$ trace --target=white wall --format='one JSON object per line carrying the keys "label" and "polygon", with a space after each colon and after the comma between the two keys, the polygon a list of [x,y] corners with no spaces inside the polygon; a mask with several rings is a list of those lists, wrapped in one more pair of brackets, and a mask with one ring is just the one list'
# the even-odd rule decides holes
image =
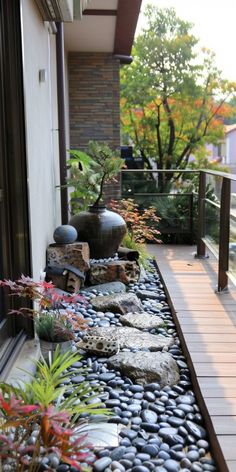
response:
{"label": "white wall", "polygon": [[[58,124],[57,113],[56,62],[56,37],[49,30],[48,25],[44,23],[33,0],[22,0],[23,57],[26,127],[29,203],[32,261],[34,278],[38,279],[41,271],[45,266],[46,246],[53,241],[53,230],[61,223],[60,216],[60,191],[54,187],[59,184]],[[39,83],[39,70],[46,70],[46,81]]]}

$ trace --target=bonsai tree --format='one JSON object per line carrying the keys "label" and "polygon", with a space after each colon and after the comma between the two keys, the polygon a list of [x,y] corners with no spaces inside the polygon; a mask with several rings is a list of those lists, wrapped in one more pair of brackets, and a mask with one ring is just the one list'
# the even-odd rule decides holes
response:
{"label": "bonsai tree", "polygon": [[71,210],[73,214],[80,210],[86,209],[88,205],[97,206],[102,201],[104,190],[104,184],[115,178],[124,164],[124,160],[114,155],[114,153],[110,147],[104,142],[90,141],[88,145],[87,153],[79,150],[69,150],[71,157],[68,161],[68,165],[70,170],[70,176],[68,177],[66,186],[73,189],[70,195]]}

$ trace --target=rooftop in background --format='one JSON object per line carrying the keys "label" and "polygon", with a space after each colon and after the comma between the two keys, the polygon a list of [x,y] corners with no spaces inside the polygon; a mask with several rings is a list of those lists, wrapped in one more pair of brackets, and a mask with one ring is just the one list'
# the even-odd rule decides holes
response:
{"label": "rooftop in background", "polygon": [[230,125],[226,125],[225,128],[225,133],[227,134],[235,130],[236,130],[236,123]]}

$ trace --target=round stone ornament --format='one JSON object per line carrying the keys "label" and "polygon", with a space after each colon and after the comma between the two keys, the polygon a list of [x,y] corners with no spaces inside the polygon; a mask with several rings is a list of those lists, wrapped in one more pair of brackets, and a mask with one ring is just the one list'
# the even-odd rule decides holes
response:
{"label": "round stone ornament", "polygon": [[69,244],[75,242],[78,236],[77,230],[73,226],[69,225],[61,225],[56,228],[53,235],[54,239],[54,241],[58,244]]}

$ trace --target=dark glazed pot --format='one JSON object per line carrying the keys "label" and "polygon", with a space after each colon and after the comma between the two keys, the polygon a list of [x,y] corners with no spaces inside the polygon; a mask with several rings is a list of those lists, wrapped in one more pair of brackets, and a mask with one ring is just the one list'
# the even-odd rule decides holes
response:
{"label": "dark glazed pot", "polygon": [[83,242],[88,242],[90,249],[90,257],[97,259],[111,257],[115,254],[126,232],[126,224],[123,218],[118,214],[112,211],[107,210],[104,206],[97,206],[99,207],[90,206],[88,211],[84,211],[76,215],[71,218],[69,224],[75,227],[78,233],[78,240]]}

